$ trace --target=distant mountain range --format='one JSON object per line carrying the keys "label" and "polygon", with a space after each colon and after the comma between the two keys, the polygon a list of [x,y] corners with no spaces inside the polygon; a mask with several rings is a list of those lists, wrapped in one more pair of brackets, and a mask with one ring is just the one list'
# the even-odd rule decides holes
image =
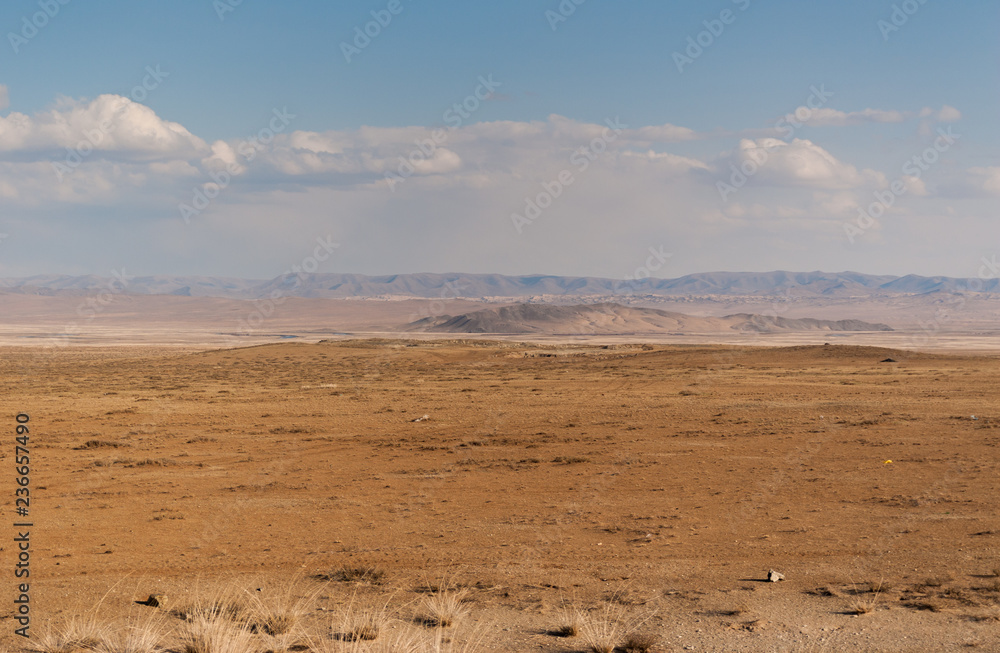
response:
{"label": "distant mountain range", "polygon": [[256,280],[219,277],[145,276],[125,279],[124,290],[122,281],[94,276],[43,275],[23,278],[0,279],[0,292],[38,295],[91,294],[111,287],[113,292],[140,295],[171,295],[241,299],[261,299],[271,297],[340,298],[393,298],[468,299],[521,298],[560,302],[559,298],[652,296],[661,297],[694,295],[824,297],[862,297],[975,291],[1000,294],[1000,279],[985,280],[942,277],[868,275],[851,272],[834,273],[773,271],[761,273],[745,272],[716,272],[692,274],[673,279],[648,279],[629,281],[592,277],[572,277],[548,275],[507,276],[496,274],[438,274],[428,273],[373,276],[354,274],[335,274],[283,275],[270,280]]}
{"label": "distant mountain range", "polygon": [[484,309],[455,316],[445,315],[420,319],[409,324],[402,330],[415,332],[482,334],[611,335],[714,333],[733,331],[748,333],[765,333],[795,331],[893,331],[888,325],[857,320],[821,320],[809,318],[793,319],[742,313],[720,317],[701,317],[647,308],[627,307],[612,303],[564,306],[523,304]]}

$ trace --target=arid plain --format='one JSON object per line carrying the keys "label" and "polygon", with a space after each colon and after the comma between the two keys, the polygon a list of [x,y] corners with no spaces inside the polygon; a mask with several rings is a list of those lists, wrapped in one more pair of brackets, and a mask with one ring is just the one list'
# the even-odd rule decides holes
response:
{"label": "arid plain", "polygon": [[[239,594],[306,598],[296,637],[333,635],[349,606],[383,606],[385,631],[435,632],[425,616],[427,596],[449,592],[468,614],[447,632],[457,650],[589,651],[585,636],[563,637],[570,621],[610,622],[618,647],[635,631],[656,636],[656,650],[769,651],[912,651],[995,650],[1000,643],[1000,519],[997,515],[1000,357],[990,354],[929,353],[831,344],[773,347],[643,344],[577,345],[457,340],[353,340],[274,344],[234,349],[195,347],[4,347],[0,357],[1,413],[8,416],[11,445],[4,455],[13,475],[14,416],[22,411],[31,417],[32,629],[38,635],[72,615],[96,613],[103,620],[160,615],[167,628],[181,628],[183,607],[224,586]],[[20,648],[10,606],[2,618],[6,644]],[[137,604],[152,593],[171,597],[161,608]],[[343,651],[369,645],[341,640]],[[771,568],[786,580],[765,582]]]}

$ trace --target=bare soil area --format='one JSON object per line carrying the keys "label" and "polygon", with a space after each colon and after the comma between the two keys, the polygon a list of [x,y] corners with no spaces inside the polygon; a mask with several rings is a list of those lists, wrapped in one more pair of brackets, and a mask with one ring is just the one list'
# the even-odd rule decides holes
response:
{"label": "bare soil area", "polygon": [[[226,587],[249,596],[294,596],[303,603],[300,634],[335,635],[347,605],[385,605],[387,627],[441,633],[428,616],[427,598],[450,590],[468,613],[447,632],[475,632],[466,650],[585,651],[588,641],[565,628],[576,618],[613,625],[616,647],[640,631],[656,638],[655,651],[1000,651],[1000,399],[1000,358],[831,344],[781,347],[609,344],[386,340],[275,344],[226,350],[144,347],[0,347],[0,415],[6,420],[7,522],[2,642],[14,649],[33,644],[15,636],[14,415],[31,415],[31,614],[33,635],[93,608],[102,619],[161,614],[168,629],[182,628],[185,606]],[[171,597],[166,606],[137,605],[152,593]],[[772,568],[786,580],[766,582]],[[257,650],[279,649],[262,638]]]}

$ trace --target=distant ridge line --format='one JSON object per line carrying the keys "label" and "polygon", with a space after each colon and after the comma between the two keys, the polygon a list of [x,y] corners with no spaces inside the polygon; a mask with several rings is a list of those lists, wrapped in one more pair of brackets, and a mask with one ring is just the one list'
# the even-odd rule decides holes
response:
{"label": "distant ridge line", "polygon": [[406,298],[447,299],[530,298],[546,296],[552,298],[655,296],[660,297],[700,295],[817,297],[853,297],[973,292],[1000,293],[1000,279],[875,275],[852,272],[719,272],[697,273],[670,279],[649,278],[631,281],[598,277],[448,273],[423,273],[374,276],[345,273],[282,275],[269,280],[244,279],[227,277],[165,275],[125,277],[124,289],[121,281],[96,276],[38,275],[29,277],[0,279],[0,292],[38,295],[86,294],[111,288],[112,292],[137,295],[175,295],[237,299],[261,299],[281,297],[324,298]]}

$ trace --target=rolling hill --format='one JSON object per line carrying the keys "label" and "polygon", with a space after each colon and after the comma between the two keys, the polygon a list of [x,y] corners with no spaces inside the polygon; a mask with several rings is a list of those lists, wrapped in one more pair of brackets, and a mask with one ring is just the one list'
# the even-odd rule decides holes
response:
{"label": "rolling hill", "polygon": [[888,325],[854,320],[821,320],[809,318],[794,319],[745,313],[718,317],[700,317],[648,308],[627,307],[612,303],[568,306],[520,303],[516,305],[488,308],[454,316],[446,315],[424,318],[405,325],[401,330],[413,332],[484,334],[606,335],[619,334],[717,333],[722,332],[766,333],[790,331],[893,331]]}

